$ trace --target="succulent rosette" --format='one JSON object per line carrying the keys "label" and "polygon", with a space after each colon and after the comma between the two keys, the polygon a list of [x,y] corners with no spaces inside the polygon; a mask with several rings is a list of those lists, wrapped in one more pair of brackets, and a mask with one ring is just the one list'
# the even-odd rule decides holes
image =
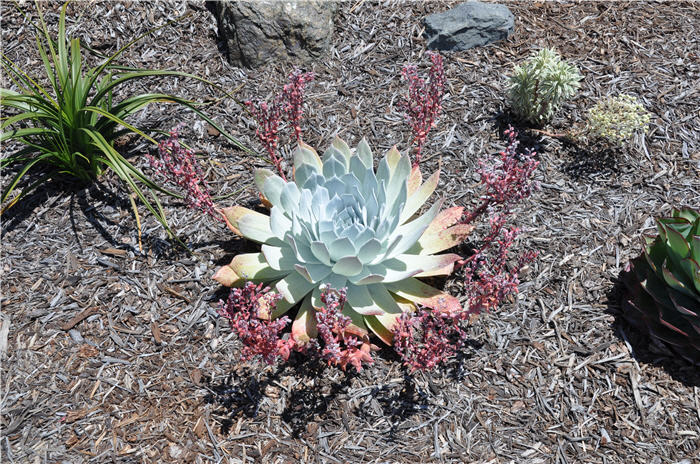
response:
{"label": "succulent rosette", "polygon": [[423,282],[418,278],[451,274],[458,254],[436,254],[461,242],[471,231],[473,226],[458,223],[463,211],[459,206],[440,211],[442,200],[435,203],[422,214],[417,214],[438,185],[439,170],[423,182],[419,167],[412,168],[408,157],[393,148],[381,159],[375,173],[372,153],[364,138],[353,152],[341,138],[336,138],[321,159],[312,147],[301,142],[294,154],[294,181],[289,183],[265,168],[255,171],[255,182],[270,208],[270,216],[236,205],[222,210],[229,228],[239,235],[261,244],[261,252],[236,255],[230,264],[219,269],[213,278],[225,286],[239,286],[248,281],[269,283],[282,297],[270,312],[258,316],[276,318],[300,303],[292,329],[292,337],[301,344],[316,336],[314,309],[322,307],[321,294],[323,288],[347,289],[347,300],[342,312],[352,320],[351,328],[359,335],[367,335],[369,328],[386,343],[391,343],[393,326],[402,312],[413,311],[419,305],[442,311],[459,311],[462,305],[456,298]]}
{"label": "succulent rosette", "polygon": [[645,246],[643,254],[630,262],[628,270],[623,276],[625,292],[622,302],[623,315],[630,323],[654,337],[672,346],[677,352],[690,361],[700,364],[700,212],[688,208],[673,210],[671,217],[657,219],[658,237],[645,237]]}

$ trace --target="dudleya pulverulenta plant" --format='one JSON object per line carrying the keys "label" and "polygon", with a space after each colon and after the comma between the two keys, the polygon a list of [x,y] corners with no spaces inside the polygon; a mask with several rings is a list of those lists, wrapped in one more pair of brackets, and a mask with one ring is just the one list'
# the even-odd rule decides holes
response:
{"label": "dudleya pulverulenta plant", "polygon": [[421,281],[416,278],[450,274],[459,256],[455,254],[435,254],[461,243],[474,226],[458,223],[464,208],[455,207],[440,211],[442,201],[437,202],[421,215],[416,215],[438,185],[439,170],[423,182],[419,166],[412,167],[408,157],[393,148],[382,158],[375,173],[372,152],[364,139],[353,152],[341,138],[336,138],[321,159],[313,148],[300,141],[294,156],[294,182],[287,182],[269,170],[258,169],[255,176],[256,184],[271,207],[269,216],[237,205],[223,210],[229,228],[239,235],[262,244],[260,253],[238,254],[230,264],[219,269],[213,277],[225,286],[241,286],[247,281],[267,283],[282,296],[271,311],[258,317],[276,319],[297,304],[301,304],[292,327],[292,337],[300,346],[316,336],[315,308],[322,308],[321,295],[324,288],[347,289],[347,300],[342,312],[353,321],[350,329],[363,336],[370,329],[388,345],[392,340],[391,328],[402,313],[414,310],[419,305],[441,311],[458,311],[462,309],[458,299]]}

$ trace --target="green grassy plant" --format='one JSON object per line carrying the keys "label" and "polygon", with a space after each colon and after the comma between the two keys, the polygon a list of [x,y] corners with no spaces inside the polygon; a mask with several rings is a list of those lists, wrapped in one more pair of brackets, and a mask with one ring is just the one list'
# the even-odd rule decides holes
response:
{"label": "green grassy plant", "polygon": [[[174,196],[179,196],[156,184],[114,148],[114,142],[121,136],[131,133],[138,135],[157,145],[156,140],[144,131],[129,124],[126,119],[149,104],[159,102],[177,103],[190,109],[211,124],[236,145],[245,150],[249,151],[197,108],[198,104],[175,96],[157,93],[147,93],[129,96],[121,99],[115,98],[115,90],[121,85],[133,80],[154,76],[177,76],[197,79],[211,85],[215,85],[197,76],[177,71],[155,70],[143,70],[114,65],[114,60],[140,39],[160,28],[168,26],[171,22],[150,31],[129,42],[97,66],[86,69],[81,53],[80,40],[66,37],[66,2],[60,12],[57,40],[53,40],[37,4],[39,12],[39,25],[35,25],[37,50],[43,62],[49,86],[44,86],[25,72],[5,55],[1,54],[1,63],[7,76],[17,90],[0,89],[0,107],[3,111],[0,142],[14,140],[25,146],[11,155],[2,157],[1,167],[19,165],[17,173],[3,189],[1,201],[5,203],[27,172],[39,166],[47,167],[33,184],[26,187],[6,207],[16,203],[21,197],[52,177],[66,176],[85,181],[93,180],[110,168],[138,197],[147,208],[170,233],[169,228],[155,191]],[[13,115],[3,114],[9,110]]]}

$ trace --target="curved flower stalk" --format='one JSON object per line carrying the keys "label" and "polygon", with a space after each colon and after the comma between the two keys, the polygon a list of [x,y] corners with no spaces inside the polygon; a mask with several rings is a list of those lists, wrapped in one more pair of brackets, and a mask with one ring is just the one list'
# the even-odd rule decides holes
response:
{"label": "curved flower stalk", "polygon": [[312,147],[300,142],[294,156],[295,180],[288,183],[268,169],[258,169],[255,175],[256,184],[271,207],[269,216],[236,205],[222,211],[230,229],[239,235],[262,244],[260,253],[241,254],[216,272],[214,279],[226,286],[241,286],[247,281],[269,283],[282,297],[271,312],[263,311],[262,318],[278,318],[294,306],[301,304],[292,327],[292,336],[300,346],[317,336],[315,309],[323,307],[320,286],[347,290],[347,300],[341,312],[352,321],[348,330],[364,337],[371,330],[388,345],[392,342],[392,329],[401,314],[415,310],[417,304],[440,311],[461,311],[458,299],[423,282],[417,278],[450,274],[459,256],[455,254],[437,254],[463,241],[474,226],[458,223],[464,208],[454,207],[440,212],[441,200],[421,215],[416,214],[437,187],[440,171],[435,172],[423,183],[420,168],[412,167],[408,157],[393,148],[382,158],[375,173],[372,153],[364,138],[353,152],[343,140],[336,138],[321,159]]}

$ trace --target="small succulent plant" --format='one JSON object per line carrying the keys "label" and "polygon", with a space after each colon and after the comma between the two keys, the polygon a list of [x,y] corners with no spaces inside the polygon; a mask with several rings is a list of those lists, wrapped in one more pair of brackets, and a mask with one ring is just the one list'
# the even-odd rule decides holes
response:
{"label": "small succulent plant", "polygon": [[559,55],[552,49],[545,48],[535,54],[523,65],[516,67],[513,74],[510,78],[510,105],[516,115],[524,120],[533,124],[542,124],[548,122],[565,101],[573,96],[579,87],[579,82],[582,78],[576,67],[561,59]]}
{"label": "small succulent plant", "polygon": [[646,132],[650,119],[650,113],[633,97],[625,94],[621,94],[614,97],[608,97],[598,102],[589,112],[586,124],[586,132],[591,135],[602,138],[616,145],[622,145],[638,131]]}
{"label": "small succulent plant", "polygon": [[624,317],[633,325],[650,333],[650,335],[672,346],[679,354],[695,363],[700,363],[700,213],[690,209],[674,210],[671,217],[657,219],[658,236],[654,238],[647,237],[644,252],[641,256],[631,262],[623,280],[626,291],[622,304]]}
{"label": "small succulent plant", "polygon": [[341,312],[352,320],[349,330],[364,336],[371,330],[388,345],[392,340],[392,328],[402,313],[415,310],[416,304],[442,311],[456,311],[462,308],[457,299],[421,281],[416,278],[450,274],[459,256],[455,254],[436,254],[461,242],[472,230],[474,226],[458,223],[464,208],[455,207],[440,211],[441,201],[415,217],[438,184],[439,170],[423,182],[419,167],[412,167],[408,157],[393,147],[381,160],[375,173],[372,153],[364,138],[353,152],[341,138],[336,138],[321,159],[313,148],[300,141],[294,155],[294,182],[287,182],[267,169],[256,170],[255,181],[270,209],[270,216],[236,205],[222,210],[229,228],[239,235],[262,244],[260,253],[237,254],[230,264],[219,269],[213,278],[225,286],[241,286],[247,281],[266,283],[283,296],[269,312],[262,308],[258,317],[276,319],[300,303],[291,336],[301,346],[317,335],[315,309],[323,307],[321,296],[324,288],[347,289],[347,300]]}

